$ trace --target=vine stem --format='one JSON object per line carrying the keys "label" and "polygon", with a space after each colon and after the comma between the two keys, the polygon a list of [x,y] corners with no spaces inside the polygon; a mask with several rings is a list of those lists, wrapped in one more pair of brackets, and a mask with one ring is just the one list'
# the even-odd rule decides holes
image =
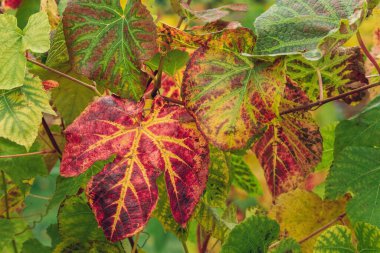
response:
{"label": "vine stem", "polygon": [[372,84],[366,85],[361,87],[345,93],[319,101],[312,103],[304,105],[297,107],[291,108],[291,109],[280,112],[280,115],[284,115],[301,111],[309,110],[314,107],[323,105],[330,102],[341,99],[353,94],[375,87],[380,85],[380,82],[377,82]]}
{"label": "vine stem", "polygon": [[135,238],[133,246],[131,253],[135,253],[137,249],[138,242],[140,234],[141,233],[138,233]]}
{"label": "vine stem", "polygon": [[186,242],[183,240],[181,240],[182,245],[185,252],[185,253],[189,253],[189,252]]}
{"label": "vine stem", "polygon": [[62,156],[62,153],[59,147],[59,146],[56,141],[44,117],[42,118],[42,122],[44,129],[48,136],[51,143],[56,151],[57,151],[60,156]]}
{"label": "vine stem", "polygon": [[24,157],[29,156],[48,154],[54,153],[57,151],[55,150],[45,150],[41,151],[33,152],[20,154],[6,155],[2,155],[1,154],[0,159],[11,158]]}
{"label": "vine stem", "polygon": [[[2,181],[3,183],[4,198],[4,202],[6,210],[6,217],[9,221],[10,219],[9,207],[8,200],[7,183],[5,176],[5,174],[3,170],[1,170]],[[13,249],[15,253],[18,253],[17,247],[16,243],[14,239],[12,239],[12,243]]]}
{"label": "vine stem", "polygon": [[371,62],[374,66],[379,74],[380,74],[380,67],[376,60],[369,51],[366,46],[359,31],[357,31],[356,36],[360,46],[363,51],[367,57]]}
{"label": "vine stem", "polygon": [[91,85],[88,84],[80,80],[73,77],[62,72],[52,68],[44,64],[32,59],[28,57],[27,56],[27,60],[32,63],[42,68],[59,75],[79,84],[87,88],[92,90],[99,96],[101,96],[101,93],[97,90],[95,86]]}
{"label": "vine stem", "polygon": [[323,81],[321,72],[319,68],[316,70],[318,78],[319,90],[319,99],[320,101],[323,100]]}
{"label": "vine stem", "polygon": [[[316,230],[302,239],[297,242],[300,244],[301,244],[307,241],[315,236],[321,232],[327,229],[333,225],[337,222],[343,219],[346,215],[346,213],[345,212],[336,217],[336,218],[325,225]],[[278,242],[272,244],[269,248],[270,249],[272,249],[276,247],[280,244],[280,241],[276,241]]]}

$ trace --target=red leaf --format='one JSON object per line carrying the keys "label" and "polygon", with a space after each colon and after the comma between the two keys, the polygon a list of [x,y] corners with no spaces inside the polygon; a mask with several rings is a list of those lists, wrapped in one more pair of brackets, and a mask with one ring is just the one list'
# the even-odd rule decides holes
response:
{"label": "red leaf", "polygon": [[206,185],[209,156],[208,146],[204,138],[198,131],[192,118],[183,107],[168,104],[160,97],[154,100],[151,112],[147,116],[143,115],[143,104],[108,96],[101,98],[90,105],[73,124],[68,127],[65,133],[67,141],[61,167],[61,175],[66,176],[76,176],[89,168],[95,161],[107,159],[112,155],[117,154],[115,160],[104,167],[103,171],[93,177],[87,188],[87,196],[99,224],[103,229],[108,239],[116,241],[135,234],[143,229],[157,203],[157,192],[156,179],[163,171],[165,178],[172,211],[175,220],[184,226],[190,217]]}
{"label": "red leaf", "polygon": [[[269,187],[275,197],[282,192],[290,190],[298,185],[298,180],[303,180],[319,162],[322,154],[322,138],[318,126],[313,120],[310,113],[297,113],[283,116],[283,119],[274,120],[268,127],[266,131],[259,141],[255,144],[253,148],[265,172],[265,176]],[[288,80],[285,92],[285,97],[281,103],[281,109],[284,110],[302,104],[307,104],[309,100],[304,92],[292,81]]]}
{"label": "red leaf", "polygon": [[17,9],[21,3],[23,1],[21,0],[5,0],[4,5],[6,7],[12,8],[13,9]]}

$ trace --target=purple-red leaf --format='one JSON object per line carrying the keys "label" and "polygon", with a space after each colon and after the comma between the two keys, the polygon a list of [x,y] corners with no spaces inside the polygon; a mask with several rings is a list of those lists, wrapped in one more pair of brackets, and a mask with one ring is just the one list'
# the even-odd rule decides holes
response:
{"label": "purple-red leaf", "polygon": [[157,203],[157,192],[156,179],[162,172],[164,175],[172,212],[175,220],[184,226],[190,217],[206,185],[209,156],[208,146],[205,140],[198,130],[192,118],[183,107],[167,104],[160,96],[154,100],[151,112],[144,116],[143,104],[108,96],[101,98],[90,105],[73,124],[68,127],[65,133],[67,141],[61,167],[61,175],[66,176],[76,176],[89,168],[95,161],[107,159],[112,155],[116,155],[115,160],[104,167],[103,171],[93,177],[87,188],[87,196],[99,224],[103,229],[108,239],[116,241],[135,234],[143,229]]}
{"label": "purple-red leaf", "polygon": [[[252,147],[257,156],[265,172],[265,176],[268,184],[274,196],[293,188],[299,183],[298,180],[302,180],[312,171],[313,167],[317,165],[320,160],[322,152],[322,138],[317,124],[314,122],[310,113],[298,113],[285,115],[280,119],[274,120],[268,127],[266,131],[259,141]],[[288,79],[287,85],[285,91],[285,97],[281,102],[281,110],[286,110],[301,104],[307,104],[309,100],[306,95],[295,83]]]}

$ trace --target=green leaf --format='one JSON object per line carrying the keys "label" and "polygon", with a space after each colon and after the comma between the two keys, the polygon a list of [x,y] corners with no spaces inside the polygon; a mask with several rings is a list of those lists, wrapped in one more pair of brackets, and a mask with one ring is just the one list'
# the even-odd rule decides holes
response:
{"label": "green leaf", "polygon": [[254,59],[242,55],[242,53],[249,53],[255,42],[254,34],[249,30],[243,28],[227,30],[217,39],[209,41],[207,47],[202,47],[194,52],[186,68],[182,85],[182,96],[186,107],[193,115],[199,128],[210,143],[222,150],[237,150],[247,148],[251,142],[261,131],[265,124],[271,121],[277,114],[281,95],[285,86],[284,62],[280,59],[273,62]]}
{"label": "green leaf", "polygon": [[380,252],[380,231],[379,227],[376,227],[370,224],[369,224],[361,222],[355,226],[355,233],[358,243],[357,247],[359,252]]}
{"label": "green leaf", "polygon": [[90,79],[96,81],[110,89],[115,93],[123,97],[131,98],[135,100],[139,100],[144,92],[147,76],[140,70],[143,63],[153,57],[157,51],[156,36],[156,27],[149,12],[140,0],[129,0],[123,10],[119,0],[82,1],[69,2],[64,13],[63,22],[64,30],[71,61],[73,64],[75,71],[84,75]]}
{"label": "green leaf", "polygon": [[232,176],[233,184],[244,190],[248,193],[253,195],[258,194],[258,195],[262,194],[262,189],[258,180],[254,175],[249,167],[244,160],[242,156],[237,155],[233,154],[230,154],[229,159],[230,157],[230,162],[229,164]]}
{"label": "green leaf", "polygon": [[187,228],[184,228],[174,220],[171,210],[164,178],[162,176],[157,179],[157,185],[159,197],[156,208],[153,212],[153,217],[157,218],[165,230],[165,231],[172,232],[178,239],[186,241],[189,232]]}
{"label": "green leaf", "polygon": [[53,253],[61,253],[74,252],[83,253],[87,252],[96,253],[119,253],[123,252],[116,246],[112,244],[105,241],[95,241],[79,242],[75,240],[75,241],[69,240],[71,241],[64,241],[58,244],[54,250]]}
{"label": "green leaf", "polygon": [[17,26],[17,19],[13,16],[5,14],[0,15],[0,51],[2,52],[2,56],[0,59],[0,89],[12,89],[23,85],[25,74],[26,76],[26,62],[25,51],[30,50],[37,53],[41,53],[45,52],[49,49],[50,45],[49,39],[50,27],[48,20],[47,13],[40,12],[31,16],[27,25],[23,31]]}
{"label": "green leaf", "polygon": [[[360,86],[368,84],[364,66],[364,57],[359,47],[345,48],[341,47],[330,52],[324,57],[317,61],[310,61],[301,56],[292,56],[287,59],[287,73],[294,81],[298,83],[307,94],[311,101],[316,101],[319,97],[319,72],[321,76],[324,90],[324,96],[327,97],[335,96],[340,94],[360,87]],[[365,93],[359,93],[345,98],[345,102],[359,101]]]}
{"label": "green leaf", "polygon": [[36,253],[34,252],[43,253],[48,253],[52,252],[52,249],[49,247],[42,245],[41,242],[36,239],[30,239],[26,241],[25,241],[23,245],[21,253]]}
{"label": "green leaf", "polygon": [[351,231],[347,227],[339,225],[334,226],[328,229],[319,236],[315,244],[314,249],[314,253],[350,253],[350,252],[354,253],[356,252],[353,245],[351,241]]}
{"label": "green leaf", "polygon": [[333,162],[334,145],[335,139],[335,131],[337,124],[338,126],[338,121],[328,125],[321,128],[320,129],[323,141],[323,150],[321,162],[318,164],[314,170],[317,171],[328,170],[331,166]]}
{"label": "green leaf", "polygon": [[[164,56],[163,71],[169,75],[174,76],[177,72],[178,71],[184,67],[190,58],[188,52],[176,49],[171,51],[170,51]],[[160,54],[156,54],[150,61],[146,62],[146,65],[150,67],[153,70],[157,70],[158,68],[161,55]]]}
{"label": "green leaf", "polygon": [[75,195],[79,191],[81,187],[85,188],[89,180],[95,175],[100,172],[107,163],[111,162],[115,158],[111,158],[104,161],[100,161],[93,164],[91,168],[82,174],[76,177],[69,177],[67,178],[59,176],[57,178],[56,185],[56,189],[52,198],[49,203],[48,208],[49,209],[53,208],[60,205],[62,201],[67,197],[65,196],[71,196]]}
{"label": "green leaf", "polygon": [[230,186],[230,174],[229,170],[227,157],[225,153],[221,151],[210,145],[210,162],[208,178],[206,190],[203,196],[203,200],[211,207],[219,207],[223,208],[226,204],[226,200],[229,192]]}
{"label": "green leaf", "polygon": [[50,46],[50,26],[48,16],[45,12],[39,12],[32,15],[23,31],[24,33],[23,42],[26,48],[36,53],[43,53],[49,50]]}
{"label": "green leaf", "polygon": [[40,0],[28,0],[26,1],[21,1],[21,4],[18,9],[16,13],[16,16],[18,24],[20,28],[24,28],[27,24],[28,20],[30,17],[32,15],[40,11]]}
{"label": "green leaf", "polygon": [[279,242],[279,244],[275,249],[270,251],[272,253],[302,253],[300,245],[293,239],[292,238],[288,238],[283,240]]}
{"label": "green leaf", "polygon": [[272,242],[278,238],[279,234],[279,225],[275,221],[265,217],[251,216],[241,223],[235,226],[229,235],[222,247],[221,253],[238,253],[243,252],[260,253],[267,252],[267,249]]}
{"label": "green leaf", "polygon": [[[285,234],[297,240],[301,240],[307,235],[311,234],[321,227],[335,219],[344,212],[345,204],[345,200],[335,201],[325,201],[315,194],[306,190],[296,189],[296,190],[281,194],[277,198],[275,203],[271,208],[268,215],[279,223],[281,228],[281,234]],[[305,252],[311,252],[317,237],[313,237],[306,241],[302,245],[302,250]]]}
{"label": "green leaf", "polygon": [[213,208],[208,205],[202,200],[201,200],[198,205],[196,210],[194,216],[203,230],[210,234],[214,237],[222,241],[224,241],[231,229],[233,224],[231,224],[223,219],[216,208]]}
{"label": "green leaf", "polygon": [[351,193],[352,197],[349,201],[346,208],[348,216],[353,223],[363,221],[380,227],[380,208],[377,204],[380,200],[379,192],[380,170],[380,161],[376,158],[380,156],[380,120],[379,116],[380,112],[380,97],[377,97],[369,103],[361,113],[350,119],[343,121],[336,127],[334,153],[334,161],[326,181],[326,198],[337,198],[347,193]]}
{"label": "green leaf", "polygon": [[11,220],[5,219],[0,219],[0,248],[3,249],[6,245],[10,243],[13,238],[14,234],[16,233],[15,228]]}
{"label": "green leaf", "polygon": [[334,1],[322,0],[324,1],[306,0],[291,1],[287,0],[278,0],[273,6],[255,20],[255,25],[256,33],[258,38],[255,53],[262,55],[281,55],[302,53],[306,58],[313,59],[318,59],[333,48],[335,48],[341,45],[352,36],[366,15],[367,11],[367,6],[366,1],[360,0]]}
{"label": "green leaf", "polygon": [[40,81],[39,78],[27,73],[24,81],[24,85],[10,90],[0,90],[0,136],[8,139],[26,147],[27,149],[31,147],[37,136],[39,126],[41,122],[42,112],[48,113],[54,115],[56,114],[49,105],[49,98]]}
{"label": "green leaf", "polygon": [[[48,71],[39,67],[33,66],[33,73],[38,74],[42,80],[54,80],[58,82],[59,86],[51,91],[54,108],[55,106],[58,112],[63,119],[65,124],[68,125],[72,123],[87,106],[91,102],[95,96],[95,92],[72,81],[66,78]],[[91,81],[83,76],[76,73],[72,70],[69,62],[69,58],[62,24],[60,24],[57,29],[52,39],[51,44],[52,45],[46,61],[46,65],[53,68],[58,69],[66,74],[78,79],[86,83],[91,84]]]}
{"label": "green leaf", "polygon": [[[35,155],[33,156],[26,156],[14,158],[4,158],[0,159],[0,170],[3,170],[19,188],[24,194],[30,186],[28,183],[29,180],[39,175],[47,175],[47,170],[43,159],[41,155]],[[0,155],[10,155],[21,154],[28,153],[25,147],[18,145],[8,140],[0,138]],[[30,148],[29,152],[34,152],[39,150],[37,143],[36,143]]]}
{"label": "green leaf", "polygon": [[314,249],[314,253],[353,253],[376,252],[380,252],[380,230],[379,228],[366,223],[360,222],[355,227],[355,236],[357,244],[354,246],[352,241],[351,230],[345,226],[337,225],[328,229],[320,235],[315,245]]}
{"label": "green leaf", "polygon": [[380,160],[378,159],[380,156],[380,148],[360,147],[353,146],[345,148],[335,160],[326,181],[326,196],[329,198],[336,198],[350,192],[353,196],[347,204],[346,210],[351,222],[363,221],[380,227],[380,206],[376,203],[380,202],[379,190],[380,186]]}
{"label": "green leaf", "polygon": [[81,197],[74,196],[65,200],[61,205],[58,214],[58,223],[60,238],[65,241],[76,240],[80,242],[85,242],[91,240],[106,240],[102,231],[98,226],[97,222],[94,215],[92,211],[86,202]]}

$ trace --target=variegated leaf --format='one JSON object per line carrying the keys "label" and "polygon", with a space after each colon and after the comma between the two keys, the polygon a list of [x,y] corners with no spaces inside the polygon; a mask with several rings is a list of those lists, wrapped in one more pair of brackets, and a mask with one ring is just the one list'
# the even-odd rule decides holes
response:
{"label": "variegated leaf", "polygon": [[75,176],[83,172],[96,161],[106,159],[116,153],[115,160],[104,167],[103,171],[93,177],[87,188],[87,194],[91,206],[100,225],[103,229],[107,238],[114,242],[141,231],[149,218],[156,205],[158,192],[156,182],[157,177],[163,172],[174,219],[184,227],[193,211],[206,185],[207,173],[209,159],[207,143],[197,129],[192,118],[183,107],[167,104],[160,96],[154,100],[151,112],[147,115],[143,114],[143,102],[137,103],[113,97],[103,97],[90,105],[66,130],[67,143],[64,153],[60,172],[64,176]]}
{"label": "variegated leaf", "polygon": [[[322,155],[322,138],[319,131],[318,125],[314,122],[310,113],[296,113],[286,115],[271,122],[261,139],[254,145],[253,149],[257,156],[265,172],[265,177],[273,195],[277,195],[284,191],[297,187],[298,181],[308,175],[319,162]],[[306,95],[295,83],[288,79],[287,85],[285,91],[285,97],[281,102],[281,109],[284,110],[298,105],[307,103],[309,101]]]}
{"label": "variegated leaf", "polygon": [[[314,101],[318,98],[319,92],[319,72],[322,79],[325,96],[330,97],[358,88],[369,83],[366,77],[364,65],[364,57],[359,47],[345,48],[342,47],[328,53],[325,57],[317,61],[310,61],[301,56],[291,56],[287,61],[287,73],[294,81],[298,83],[307,94],[310,99]],[[360,92],[348,97],[344,97],[344,101],[348,103],[361,100],[365,94],[365,92]]]}
{"label": "variegated leaf", "polygon": [[251,52],[251,48],[255,43],[255,37],[249,30],[242,28],[234,30],[228,30],[216,39],[208,42],[206,46],[199,49],[193,54],[185,72],[182,87],[182,95],[186,108],[193,114],[200,129],[211,143],[222,150],[235,150],[247,147],[254,136],[258,134],[265,124],[275,118],[278,111],[279,102],[285,83],[285,75],[282,61],[269,62],[251,59],[241,54]]}
{"label": "variegated leaf", "polygon": [[76,0],[68,3],[63,19],[64,29],[70,57],[76,71],[91,79],[99,82],[120,96],[136,100],[140,99],[143,94],[145,87],[146,75],[140,69],[145,61],[149,59],[157,52],[156,35],[156,27],[149,12],[140,0],[129,0],[125,7],[120,5],[120,0]]}

